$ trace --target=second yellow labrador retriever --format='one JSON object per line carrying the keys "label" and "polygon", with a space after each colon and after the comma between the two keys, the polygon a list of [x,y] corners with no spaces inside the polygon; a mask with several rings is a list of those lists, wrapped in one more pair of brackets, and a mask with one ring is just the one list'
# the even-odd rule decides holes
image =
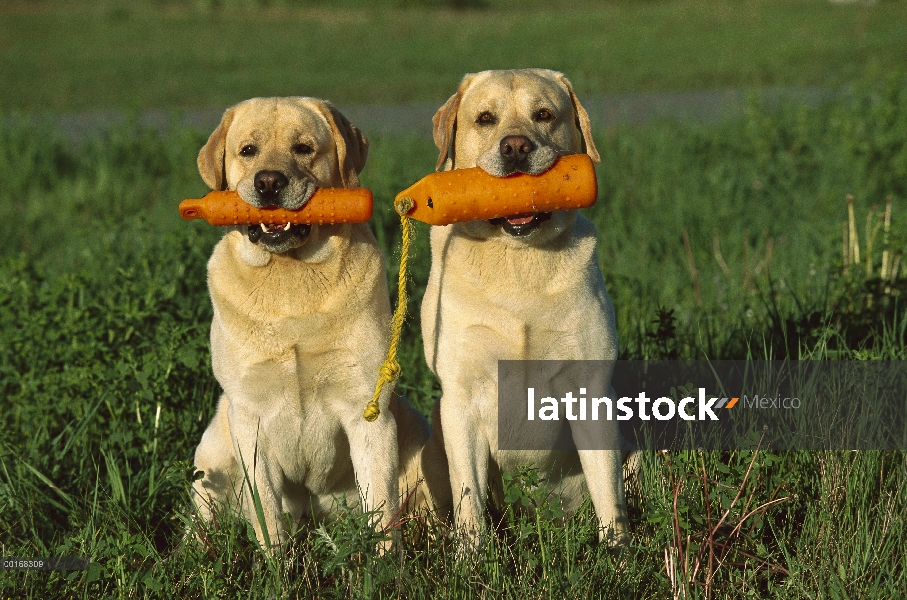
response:
{"label": "second yellow labrador retriever", "polygon": [[[539,451],[503,451],[498,449],[497,380],[499,360],[616,360],[618,349],[614,313],[598,263],[595,226],[575,210],[511,215],[505,218],[433,227],[431,231],[432,267],[421,310],[424,350],[428,364],[441,381],[442,393],[425,457],[446,453],[455,520],[460,532],[475,543],[484,534],[484,505],[489,491],[499,493],[500,474],[531,462],[559,495],[568,515],[579,507],[585,494],[590,494],[600,526],[600,539],[617,545],[629,539],[621,450]],[[437,167],[447,169],[478,167],[499,178],[517,172],[537,174],[547,170],[560,155],[585,152],[596,162],[601,161],[592,138],[588,117],[565,75],[543,68],[505,71],[486,71],[465,76],[456,92],[434,116],[434,138],[440,152]],[[606,422],[598,433],[618,449],[620,436],[615,422]]]}
{"label": "second yellow labrador retriever", "polygon": [[[426,421],[405,400],[392,397],[393,385],[385,387],[380,399],[381,416],[371,424],[363,419],[362,409],[371,398],[389,342],[390,310],[383,257],[367,224],[241,226],[230,229],[215,248],[208,264],[208,282],[214,313],[210,336],[213,372],[225,392],[195,454],[195,464],[205,475],[193,485],[193,499],[203,517],[210,518],[213,501],[241,506],[261,542],[279,546],[288,534],[285,512],[297,521],[330,513],[339,497],[381,512],[380,525],[387,526],[399,507],[400,494],[416,484],[416,462],[428,432]],[[367,156],[368,140],[329,103],[311,98],[254,98],[228,109],[197,158],[202,179],[214,190],[236,190],[250,205],[299,209],[319,187],[356,187]],[[255,490],[260,500],[260,516],[252,497]]]}

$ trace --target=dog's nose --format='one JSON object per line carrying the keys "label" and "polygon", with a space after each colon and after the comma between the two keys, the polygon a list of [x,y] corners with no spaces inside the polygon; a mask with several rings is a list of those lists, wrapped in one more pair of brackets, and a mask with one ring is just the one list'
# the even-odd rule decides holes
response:
{"label": "dog's nose", "polygon": [[267,170],[257,172],[254,178],[254,187],[264,199],[271,199],[275,198],[278,192],[287,186],[289,182],[287,177],[278,171]]}
{"label": "dog's nose", "polygon": [[533,149],[532,143],[527,137],[518,135],[511,135],[503,138],[500,143],[500,153],[505,156],[512,156],[517,157],[529,154]]}

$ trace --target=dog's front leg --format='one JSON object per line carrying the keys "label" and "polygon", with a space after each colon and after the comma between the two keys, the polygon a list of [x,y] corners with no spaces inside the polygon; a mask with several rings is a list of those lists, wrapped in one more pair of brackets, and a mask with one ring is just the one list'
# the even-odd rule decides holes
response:
{"label": "dog's front leg", "polygon": [[215,416],[204,433],[195,454],[194,464],[198,470],[204,473],[203,478],[193,481],[191,493],[192,501],[200,517],[207,521],[211,521],[215,503],[221,503],[235,508],[241,495],[239,485],[241,481],[234,456],[232,437],[229,430],[228,413],[230,402],[225,393],[219,401]]}
{"label": "dog's front leg", "polygon": [[270,551],[280,547],[287,538],[286,524],[282,517],[282,499],[279,492],[282,481],[282,475],[278,462],[269,458],[268,440],[264,435],[259,416],[237,407],[237,403],[232,403],[228,412],[229,424],[236,458],[242,480],[243,494],[243,512],[252,524],[258,540],[263,547]]}
{"label": "dog's front leg", "polygon": [[622,444],[623,440],[616,422],[612,421],[589,421],[575,420],[570,422],[573,439],[579,449],[579,456],[587,486],[594,506],[599,525],[599,541],[612,546],[626,545],[629,541],[629,526],[625,495],[622,459]]}
{"label": "dog's front leg", "polygon": [[451,490],[456,527],[464,542],[476,547],[482,544],[485,531],[484,511],[488,488],[488,469],[490,454],[489,443],[479,418],[467,409],[470,404],[467,400],[446,392],[440,400],[440,412],[444,430],[444,447],[448,458]]}
{"label": "dog's front leg", "polygon": [[[623,472],[623,451],[624,441],[617,422],[608,420],[586,420],[578,419],[570,421],[571,434],[576,445],[586,483],[597,516],[599,529],[599,541],[611,546],[623,546],[630,542],[628,515],[625,494],[625,482]],[[609,389],[609,397],[616,398],[615,390],[608,382],[616,355],[616,343],[609,355],[602,357],[609,362],[608,370],[601,370],[595,367],[590,371],[581,366],[576,378],[592,383],[596,389]],[[595,380],[607,376],[604,380]],[[610,330],[614,330],[612,323]]]}
{"label": "dog's front leg", "polygon": [[[346,428],[349,439],[352,464],[364,511],[380,510],[380,518],[376,524],[387,530],[392,525],[399,509],[397,431],[395,419],[386,402],[381,402],[382,409],[377,420],[370,422],[364,420],[360,412],[356,412],[347,419]],[[390,544],[383,544],[382,548],[386,549]],[[362,406],[365,402],[355,405]]]}
{"label": "dog's front leg", "polygon": [[621,450],[580,450],[579,455],[588,488],[599,523],[599,541],[604,542],[611,546],[625,545],[630,541],[628,516],[626,504]]}

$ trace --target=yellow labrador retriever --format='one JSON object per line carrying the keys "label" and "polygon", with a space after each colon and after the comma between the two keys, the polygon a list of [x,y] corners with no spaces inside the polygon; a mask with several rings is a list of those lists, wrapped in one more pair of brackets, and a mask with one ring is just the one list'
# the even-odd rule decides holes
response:
{"label": "yellow labrador retriever", "polygon": [[[484,506],[489,489],[499,495],[500,474],[531,462],[559,494],[566,513],[577,510],[585,493],[590,493],[600,525],[600,539],[616,545],[628,540],[628,522],[620,451],[586,450],[567,452],[498,450],[497,365],[498,360],[615,360],[618,352],[614,313],[598,263],[594,225],[575,210],[540,214],[518,214],[505,218],[435,227],[431,230],[432,267],[420,314],[427,363],[440,380],[443,390],[425,457],[446,452],[456,525],[474,543],[484,534]],[[589,119],[564,75],[545,69],[489,71],[466,75],[456,92],[434,116],[434,139],[440,151],[437,167],[447,169],[478,167],[497,177],[519,172],[538,174],[548,169],[560,155],[584,152],[597,162],[601,161],[591,135]],[[619,440],[617,425],[610,421],[600,432],[604,439]]]}
{"label": "yellow labrador retriever", "polygon": [[[369,424],[361,413],[372,396],[389,341],[390,310],[383,257],[367,224],[313,225],[275,225],[233,227],[216,246],[208,264],[208,283],[214,311],[211,333],[212,370],[225,392],[195,454],[195,465],[205,474],[193,487],[193,499],[202,516],[210,519],[212,502],[239,504],[261,542],[279,546],[287,537],[286,512],[296,521],[325,515],[335,509],[335,499],[345,496],[368,510],[381,509],[380,525],[387,526],[399,507],[400,492],[415,484],[415,462],[429,431],[424,419],[402,399],[392,397],[393,386],[386,386],[380,399],[381,417]],[[202,179],[214,190],[235,189],[247,203],[259,207],[274,205],[293,210],[303,206],[318,187],[359,187],[369,141],[331,105],[313,98],[254,98],[228,109],[197,158]],[[252,491],[257,490],[263,518],[257,516]]]}

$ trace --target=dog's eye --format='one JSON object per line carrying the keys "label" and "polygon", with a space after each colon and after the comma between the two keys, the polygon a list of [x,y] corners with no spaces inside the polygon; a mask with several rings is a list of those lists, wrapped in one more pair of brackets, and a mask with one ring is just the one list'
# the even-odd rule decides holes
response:
{"label": "dog's eye", "polygon": [[256,155],[258,150],[257,147],[251,144],[243,146],[240,150],[239,154],[244,157],[252,157]]}
{"label": "dog's eye", "polygon": [[486,111],[480,114],[475,122],[480,125],[487,125],[492,124],[496,121],[494,117],[491,113]]}
{"label": "dog's eye", "polygon": [[313,148],[311,146],[301,143],[299,143],[292,146],[292,152],[296,154],[309,154],[313,152]]}
{"label": "dog's eye", "polygon": [[547,109],[540,109],[536,114],[535,119],[538,121],[548,121],[554,118],[553,114]]}

